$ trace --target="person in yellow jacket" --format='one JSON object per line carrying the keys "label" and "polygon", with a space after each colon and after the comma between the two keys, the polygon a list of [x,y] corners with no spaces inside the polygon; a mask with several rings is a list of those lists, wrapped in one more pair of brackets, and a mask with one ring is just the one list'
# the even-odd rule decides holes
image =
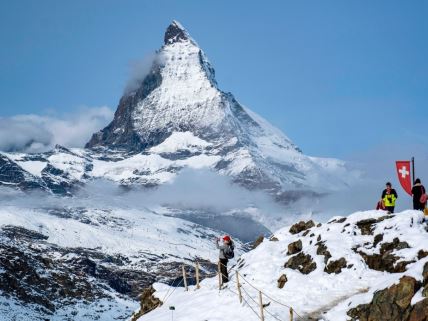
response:
{"label": "person in yellow jacket", "polygon": [[381,201],[382,201],[385,208],[389,213],[394,213],[395,206],[398,195],[395,189],[392,188],[392,184],[388,181],[386,184],[386,189],[382,192]]}

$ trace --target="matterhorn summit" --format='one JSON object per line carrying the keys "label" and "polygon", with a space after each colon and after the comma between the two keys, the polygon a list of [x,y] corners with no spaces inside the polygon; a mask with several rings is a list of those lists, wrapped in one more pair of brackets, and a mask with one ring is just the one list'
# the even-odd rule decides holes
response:
{"label": "matterhorn summit", "polygon": [[224,175],[230,176],[236,182],[252,190],[259,189],[267,191],[279,200],[288,201],[322,186],[326,189],[342,187],[345,183],[337,178],[345,172],[344,163],[336,160],[312,158],[304,155],[286,136],[255,113],[243,107],[231,94],[220,90],[215,79],[215,72],[203,51],[179,22],[173,21],[167,28],[164,39],[164,44],[157,52],[149,72],[142,81],[138,89],[125,93],[121,99],[113,121],[105,128],[94,134],[86,146],[94,151],[107,150],[124,151],[133,153],[156,154],[165,159],[175,159],[200,160],[199,167],[208,167]]}

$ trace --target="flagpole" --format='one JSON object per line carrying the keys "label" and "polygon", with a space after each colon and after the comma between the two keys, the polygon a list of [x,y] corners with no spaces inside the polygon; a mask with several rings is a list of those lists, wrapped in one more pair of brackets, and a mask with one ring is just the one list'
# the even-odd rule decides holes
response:
{"label": "flagpole", "polygon": [[411,182],[413,186],[414,184],[414,182],[416,178],[415,177],[415,164],[414,157],[412,157],[412,172],[413,182]]}

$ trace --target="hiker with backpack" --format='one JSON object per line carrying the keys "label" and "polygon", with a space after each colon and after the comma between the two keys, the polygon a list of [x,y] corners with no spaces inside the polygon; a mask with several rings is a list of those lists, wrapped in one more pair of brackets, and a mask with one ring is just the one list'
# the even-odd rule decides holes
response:
{"label": "hiker with backpack", "polygon": [[[229,235],[225,235],[222,239],[218,238],[217,240],[216,238],[216,245],[219,250],[220,274],[221,272],[222,280],[222,284],[226,284],[229,280],[228,274],[227,267],[228,260],[233,258],[234,256],[234,245],[232,240]],[[219,245],[220,241],[222,241],[221,244],[220,243]]]}
{"label": "hiker with backpack", "polygon": [[427,201],[427,197],[425,188],[421,183],[421,179],[417,178],[414,183],[414,185],[412,189],[413,201],[413,206],[414,210],[419,210],[424,211]]}
{"label": "hiker with backpack", "polygon": [[[394,213],[395,205],[398,195],[395,189],[392,188],[392,184],[388,181],[386,184],[386,188],[387,189],[383,190],[380,202],[383,206],[382,210],[383,209],[387,210],[390,213]],[[379,204],[378,207],[380,206]]]}

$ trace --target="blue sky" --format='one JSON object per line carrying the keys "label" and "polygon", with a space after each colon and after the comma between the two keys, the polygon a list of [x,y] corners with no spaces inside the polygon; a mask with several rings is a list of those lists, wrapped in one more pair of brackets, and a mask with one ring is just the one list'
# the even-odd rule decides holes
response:
{"label": "blue sky", "polygon": [[428,122],[428,2],[424,1],[226,1],[44,1],[0,1],[0,118],[21,114],[69,114],[84,106],[108,106],[115,109],[128,77],[130,61],[140,59],[161,46],[165,29],[173,18],[179,20],[202,47],[215,67],[219,86],[226,91],[231,91],[240,102],[260,114],[282,130],[307,154],[348,158],[356,153],[387,146],[394,147],[409,143],[426,145]]}

